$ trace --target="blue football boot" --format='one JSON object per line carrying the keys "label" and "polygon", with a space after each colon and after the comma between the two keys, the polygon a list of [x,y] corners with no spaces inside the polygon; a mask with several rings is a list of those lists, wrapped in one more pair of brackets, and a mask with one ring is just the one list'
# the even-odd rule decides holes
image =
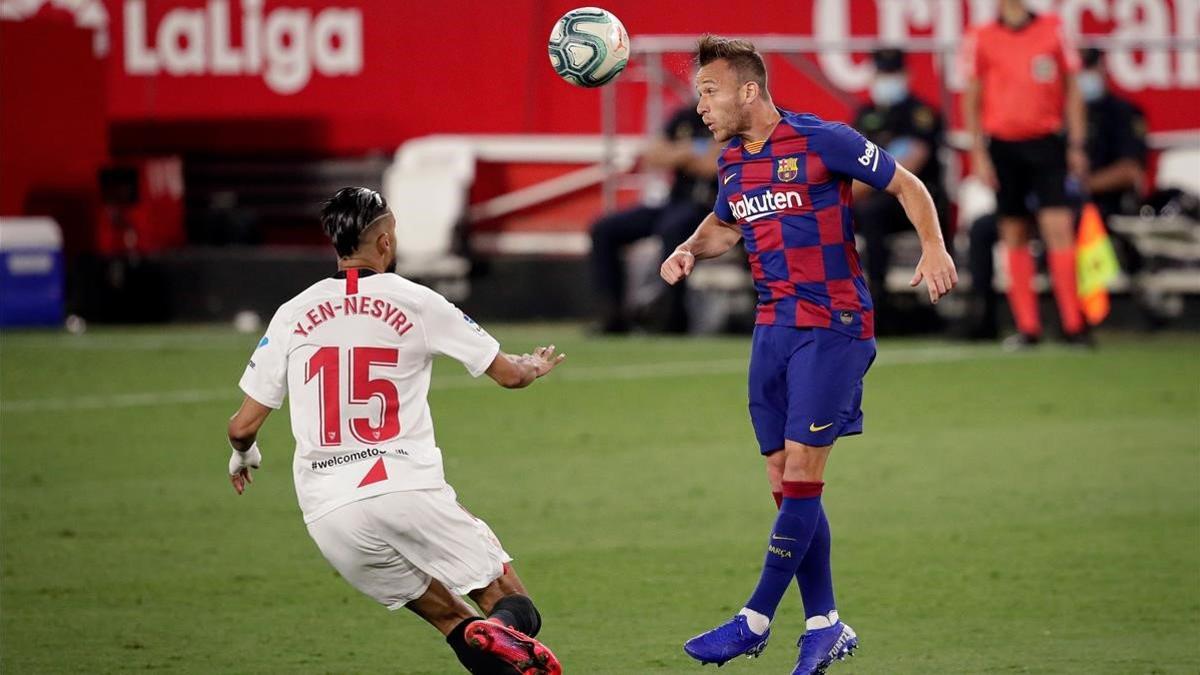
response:
{"label": "blue football boot", "polygon": [[745,615],[737,615],[730,620],[711,630],[692,638],[685,643],[684,650],[688,655],[704,664],[714,663],[720,666],[737,656],[744,655],[750,658],[759,656],[765,648],[770,634],[770,629],[760,636],[749,629]]}
{"label": "blue football boot", "polygon": [[808,631],[799,639],[800,654],[793,675],[821,675],[836,660],[841,660],[851,655],[858,646],[858,638],[850,626],[839,621],[831,627]]}

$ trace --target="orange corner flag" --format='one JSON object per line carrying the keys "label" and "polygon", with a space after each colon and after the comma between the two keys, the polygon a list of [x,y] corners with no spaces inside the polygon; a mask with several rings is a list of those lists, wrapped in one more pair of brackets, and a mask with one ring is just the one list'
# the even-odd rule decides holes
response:
{"label": "orange corner flag", "polygon": [[1099,325],[1107,316],[1110,309],[1108,287],[1119,275],[1120,267],[1111,241],[1098,208],[1091,202],[1083,207],[1077,238],[1077,268],[1078,292],[1085,317],[1090,325]]}

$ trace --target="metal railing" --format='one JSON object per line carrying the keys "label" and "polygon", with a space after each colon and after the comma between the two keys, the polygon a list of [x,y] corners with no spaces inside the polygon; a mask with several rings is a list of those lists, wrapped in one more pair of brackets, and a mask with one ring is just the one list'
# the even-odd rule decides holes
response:
{"label": "metal railing", "polygon": [[[617,171],[614,164],[618,92],[622,84],[643,83],[647,86],[645,110],[645,132],[648,136],[660,129],[666,118],[665,98],[668,91],[673,91],[681,100],[691,96],[692,83],[682,81],[664,67],[664,56],[693,53],[698,35],[646,35],[634,37],[631,42],[631,62],[614,86],[603,87],[601,91],[601,131],[605,139],[603,205],[606,212],[616,207]],[[765,56],[778,55],[790,66],[853,109],[859,100],[834,85],[806,55],[824,53],[868,53],[877,49],[897,46],[895,42],[878,37],[852,37],[833,41],[809,36],[765,35],[736,36],[752,41],[759,53]],[[947,66],[957,55],[961,41],[929,37],[912,37],[904,40],[902,47],[908,54],[932,54],[939,87],[938,101],[943,114],[953,108],[954,94],[949,82],[951,71]],[[1200,37],[1151,38],[1134,36],[1082,35],[1076,40],[1082,47],[1093,47],[1110,52],[1118,50],[1175,50],[1200,48]],[[1200,129],[1193,130],[1150,133],[1146,141],[1152,149],[1160,149],[1200,145]],[[969,141],[963,131],[951,130],[947,133],[947,145],[956,150],[965,150]],[[953,195],[957,184],[958,166],[947,166],[947,187]]]}

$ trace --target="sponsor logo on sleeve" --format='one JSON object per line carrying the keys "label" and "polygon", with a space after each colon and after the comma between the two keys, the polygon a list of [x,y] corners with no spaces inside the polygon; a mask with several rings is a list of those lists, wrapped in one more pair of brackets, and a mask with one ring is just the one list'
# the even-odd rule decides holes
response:
{"label": "sponsor logo on sleeve", "polygon": [[488,335],[481,326],[470,317],[464,313],[462,315],[467,324],[478,334],[482,336]]}
{"label": "sponsor logo on sleeve", "polygon": [[858,158],[858,162],[865,167],[870,166],[872,172],[876,171],[879,159],[879,154],[877,146],[872,141],[866,141],[864,154]]}

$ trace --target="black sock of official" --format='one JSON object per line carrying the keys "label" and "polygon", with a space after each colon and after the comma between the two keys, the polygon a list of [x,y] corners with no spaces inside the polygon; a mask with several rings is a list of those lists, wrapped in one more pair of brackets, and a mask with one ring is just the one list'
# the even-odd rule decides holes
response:
{"label": "black sock of official", "polygon": [[465,631],[470,624],[476,621],[483,620],[478,617],[471,617],[462,621],[454,627],[446,637],[447,642],[462,665],[466,668],[468,672],[475,673],[479,672],[480,660],[479,653],[468,646],[465,639]]}
{"label": "black sock of official", "polygon": [[536,637],[541,627],[541,617],[532,600],[527,596],[519,594],[513,594],[502,598],[495,604],[492,611],[489,615],[489,619],[496,619],[530,637]]}

